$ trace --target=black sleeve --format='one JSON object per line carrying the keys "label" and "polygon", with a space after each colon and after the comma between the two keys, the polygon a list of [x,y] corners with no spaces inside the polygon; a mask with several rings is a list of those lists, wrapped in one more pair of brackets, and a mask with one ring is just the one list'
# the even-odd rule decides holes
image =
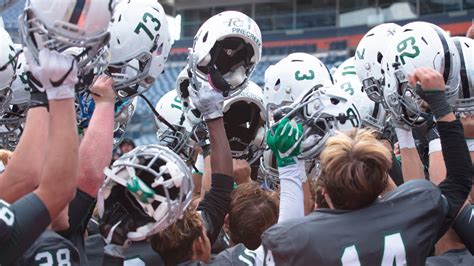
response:
{"label": "black sleeve", "polygon": [[0,240],[0,265],[7,265],[27,250],[36,240],[47,227],[51,223],[49,213],[45,205],[37,195],[33,193],[30,193],[10,205],[0,203],[0,211],[3,215],[8,213],[8,217],[0,218],[0,236],[3,236]]}
{"label": "black sleeve", "polygon": [[469,204],[463,208],[455,220],[452,227],[463,242],[465,246],[471,254],[474,254],[474,209],[473,205]]}
{"label": "black sleeve", "polygon": [[65,231],[59,232],[59,234],[68,239],[70,239],[74,233],[84,234],[87,227],[88,221],[90,218],[96,201],[95,198],[84,192],[79,189],[77,189],[75,198],[70,202],[69,207],[68,216],[69,214],[69,228]]}
{"label": "black sleeve", "polygon": [[447,211],[444,229],[450,226],[467,198],[471,189],[472,181],[472,164],[469,152],[464,137],[462,123],[458,120],[450,122],[438,122],[437,125],[439,131],[443,154],[447,172],[445,180],[438,185],[447,203]]}
{"label": "black sleeve", "polygon": [[234,181],[232,177],[225,175],[212,173],[212,181],[210,190],[206,193],[203,199],[200,203],[197,209],[200,212],[207,230],[211,245],[215,242],[219,234],[223,224],[225,215],[229,212],[231,196]]}
{"label": "black sleeve", "polygon": [[390,169],[389,170],[389,174],[391,178],[398,187],[404,183],[402,170],[400,164],[396,158],[393,152],[392,153],[392,165]]}
{"label": "black sleeve", "polygon": [[117,257],[109,255],[104,253],[103,261],[102,262],[102,266],[119,266],[124,265],[124,261],[125,261],[123,257]]}

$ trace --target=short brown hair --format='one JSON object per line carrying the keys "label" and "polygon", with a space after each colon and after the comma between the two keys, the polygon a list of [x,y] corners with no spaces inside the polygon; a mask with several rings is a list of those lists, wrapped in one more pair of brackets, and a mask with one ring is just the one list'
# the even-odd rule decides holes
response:
{"label": "short brown hair", "polygon": [[261,244],[261,235],[264,231],[277,222],[279,213],[279,203],[278,198],[271,193],[264,190],[255,182],[250,182],[239,185],[232,193],[232,197],[229,215],[229,232],[231,240],[235,244],[242,243],[249,249],[256,250]]}
{"label": "short brown hair", "polygon": [[0,149],[0,161],[5,165],[3,166],[7,166],[8,162],[13,154],[13,152],[5,149]]}
{"label": "short brown hair", "polygon": [[183,218],[177,221],[164,230],[150,237],[151,246],[154,251],[158,252],[165,263],[165,265],[174,265],[186,261],[191,260],[192,252],[193,242],[202,235],[202,224],[200,216],[195,210],[188,208],[186,212],[183,214]]}
{"label": "short brown hair", "polygon": [[372,131],[355,129],[347,134],[339,133],[336,136],[329,138],[321,155],[322,172],[320,177],[322,186],[330,198],[335,209],[359,209],[373,203],[376,199],[386,188],[388,176],[388,171],[391,166],[391,156],[389,151],[375,137]]}

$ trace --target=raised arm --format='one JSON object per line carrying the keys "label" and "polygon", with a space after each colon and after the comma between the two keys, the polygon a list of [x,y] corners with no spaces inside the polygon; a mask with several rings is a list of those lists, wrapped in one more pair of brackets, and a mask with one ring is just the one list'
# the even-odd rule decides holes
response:
{"label": "raised arm", "polygon": [[13,202],[25,195],[33,191],[39,184],[39,178],[45,161],[49,127],[49,116],[46,106],[38,106],[35,108],[30,108],[28,111],[24,130],[18,145],[9,161],[4,173],[0,175],[0,197],[8,202]]}
{"label": "raised arm", "polygon": [[447,202],[447,216],[445,230],[452,223],[469,194],[472,183],[472,164],[469,152],[464,137],[462,124],[454,115],[444,93],[445,89],[445,84],[442,75],[438,72],[430,68],[418,68],[410,78],[410,82],[412,86],[416,86],[418,95],[428,103],[437,121],[437,126],[440,136],[442,151],[446,167],[446,179],[438,185]]}
{"label": "raised arm", "polygon": [[95,198],[99,189],[103,182],[104,178],[103,169],[109,165],[112,158],[113,142],[114,112],[115,94],[112,87],[113,83],[113,79],[105,76],[100,76],[95,82],[92,87],[93,97],[95,104],[95,108],[90,122],[84,137],[81,142],[79,150],[79,166],[78,183],[77,187],[82,191]]}

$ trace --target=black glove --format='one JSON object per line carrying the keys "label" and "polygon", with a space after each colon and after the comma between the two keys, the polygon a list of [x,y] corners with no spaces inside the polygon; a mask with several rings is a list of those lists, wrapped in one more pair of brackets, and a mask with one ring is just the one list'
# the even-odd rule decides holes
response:
{"label": "black glove", "polygon": [[45,91],[41,92],[38,88],[42,88],[43,86],[40,81],[35,78],[30,71],[26,72],[29,88],[30,86],[30,92],[31,96],[29,108],[42,107],[44,107],[49,108],[49,104],[46,92]]}

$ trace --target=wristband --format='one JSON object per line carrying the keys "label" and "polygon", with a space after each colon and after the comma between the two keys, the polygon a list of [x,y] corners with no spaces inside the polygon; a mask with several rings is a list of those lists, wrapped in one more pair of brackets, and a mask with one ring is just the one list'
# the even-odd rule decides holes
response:
{"label": "wristband", "polygon": [[437,120],[448,114],[453,112],[451,105],[447,102],[447,100],[446,95],[444,91],[436,90],[427,91],[423,91],[420,84],[417,84],[415,89],[417,94],[424,100],[429,104],[431,111]]}
{"label": "wristband", "polygon": [[439,138],[435,138],[437,139],[434,139],[429,142],[429,146],[428,155],[431,155],[432,153],[442,151],[442,148],[441,143]]}
{"label": "wristband", "polygon": [[466,143],[468,147],[468,149],[470,152],[474,152],[474,139],[466,139]]}
{"label": "wristband", "polygon": [[399,147],[400,149],[409,148],[416,148],[415,139],[414,141],[413,135],[411,129],[409,130],[407,130],[399,128],[395,128],[395,131],[398,139]]}

